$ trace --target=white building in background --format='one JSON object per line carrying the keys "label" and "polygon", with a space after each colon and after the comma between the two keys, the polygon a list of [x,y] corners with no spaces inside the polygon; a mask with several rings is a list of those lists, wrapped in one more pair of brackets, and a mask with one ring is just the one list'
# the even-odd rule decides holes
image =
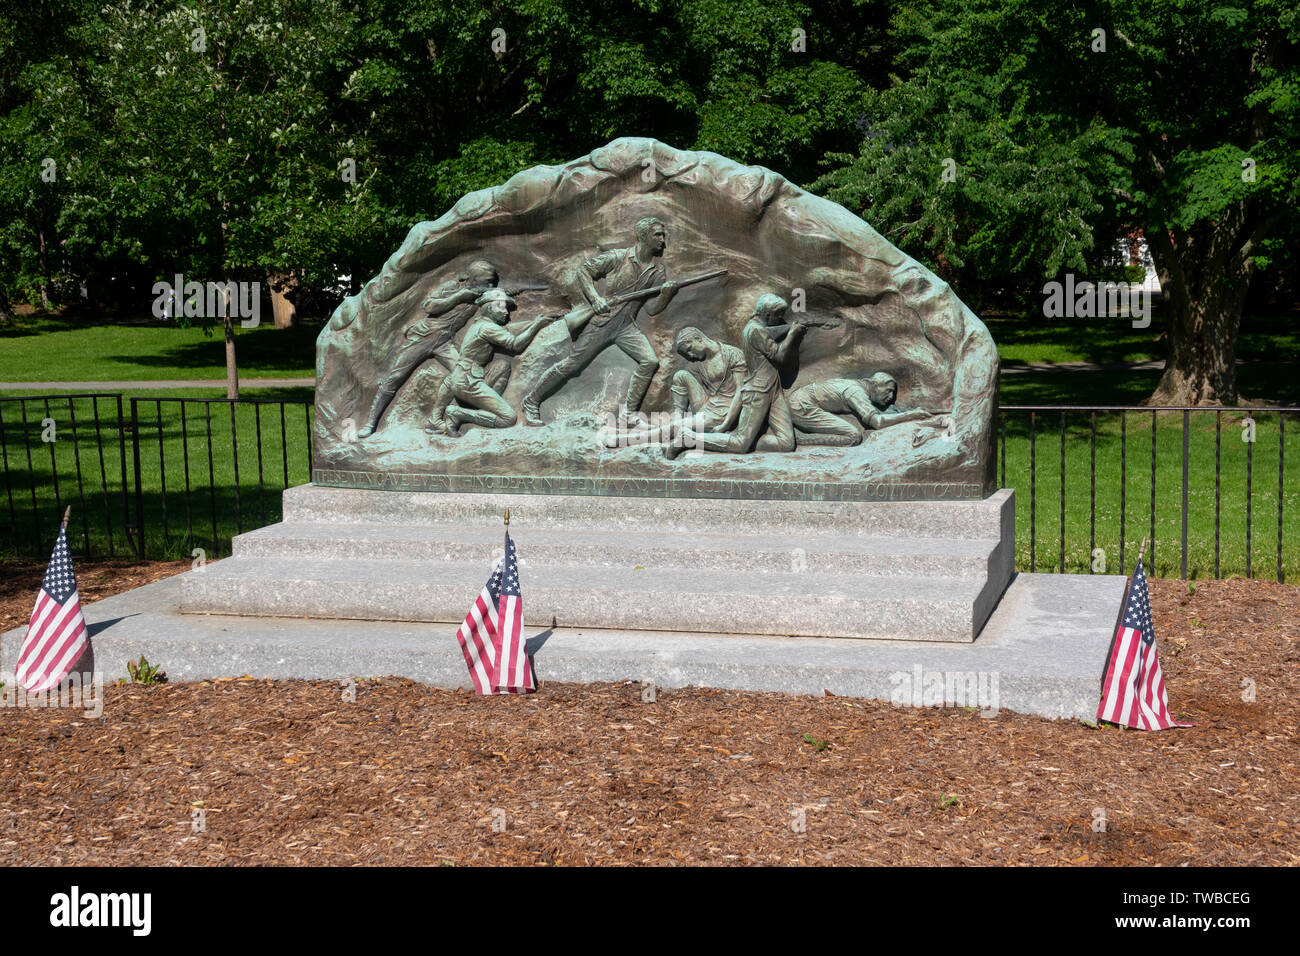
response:
{"label": "white building in background", "polygon": [[1142,288],[1148,295],[1161,292],[1161,288],[1146,238],[1142,230],[1136,229],[1115,245],[1117,261],[1128,266],[1142,266],[1145,272]]}

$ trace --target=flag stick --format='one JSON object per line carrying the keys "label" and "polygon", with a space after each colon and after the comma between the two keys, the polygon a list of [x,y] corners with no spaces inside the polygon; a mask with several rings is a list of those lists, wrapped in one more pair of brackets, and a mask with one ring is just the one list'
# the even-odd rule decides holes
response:
{"label": "flag stick", "polygon": [[508,530],[510,519],[510,512],[507,507],[504,514],[504,523],[505,529],[503,541],[503,559],[508,549]]}
{"label": "flag stick", "polygon": [[71,509],[71,505],[68,505],[62,520],[61,527],[62,530],[66,530],[66,527],[70,519]]}
{"label": "flag stick", "polygon": [[[1100,681],[1100,693],[1103,698],[1105,694],[1105,680],[1110,667],[1115,648],[1115,637],[1119,631],[1128,602],[1132,586],[1132,573],[1127,577],[1116,620],[1111,632],[1111,639],[1102,669]],[[1138,558],[1139,563],[1146,545],[1146,537],[1141,542]],[[1135,562],[1134,569],[1138,566]]]}

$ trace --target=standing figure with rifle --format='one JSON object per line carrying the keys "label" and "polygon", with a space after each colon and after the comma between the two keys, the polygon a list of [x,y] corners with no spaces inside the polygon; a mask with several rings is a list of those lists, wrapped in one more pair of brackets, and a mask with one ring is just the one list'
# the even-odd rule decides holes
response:
{"label": "standing figure with rifle", "polygon": [[[636,246],[607,251],[585,261],[575,276],[592,315],[575,338],[570,355],[547,370],[522,400],[522,413],[527,425],[541,425],[540,404],[570,379],[580,374],[600,353],[613,344],[637,363],[626,397],[625,406],[628,416],[637,412],[661,361],[647,338],[634,322],[643,304],[651,317],[663,311],[675,297],[679,284],[666,280],[666,271],[660,260],[667,244],[664,224],[655,217],[644,217],[635,224]],[[572,335],[585,308],[565,316]],[[606,295],[602,296],[594,284],[600,278],[606,279]]]}

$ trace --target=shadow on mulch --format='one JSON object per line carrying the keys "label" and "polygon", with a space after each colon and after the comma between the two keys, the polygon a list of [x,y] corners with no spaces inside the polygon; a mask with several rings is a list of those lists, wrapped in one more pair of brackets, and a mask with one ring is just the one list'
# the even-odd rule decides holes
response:
{"label": "shadow on mulch", "polygon": [[874,701],[699,689],[662,690],[648,703],[636,684],[545,684],[536,696],[483,698],[394,678],[357,678],[353,683],[230,679],[195,684],[109,687],[101,720],[69,710],[0,710],[0,864],[804,864],[1293,865],[1300,861],[1300,751],[1295,747],[1300,679],[1300,587],[1238,579],[1198,584],[1192,596],[1182,581],[1151,581],[1157,637],[1174,713],[1198,722],[1193,729],[1148,734],[1001,712],[989,720],[962,709],[905,709]]}

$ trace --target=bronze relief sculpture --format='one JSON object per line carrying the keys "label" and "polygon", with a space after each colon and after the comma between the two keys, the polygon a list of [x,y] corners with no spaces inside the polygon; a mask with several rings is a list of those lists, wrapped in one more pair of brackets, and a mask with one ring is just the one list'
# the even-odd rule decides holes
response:
{"label": "bronze relief sculpture", "polygon": [[[319,484],[435,491],[479,490],[620,495],[828,499],[979,498],[993,491],[992,427],[998,360],[988,331],[947,286],[843,208],[799,189],[767,169],[742,166],[715,154],[679,151],[649,139],[621,139],[569,164],[525,170],[500,187],[468,195],[439,220],[417,225],[377,277],[341,305],[319,338],[314,480]],[[510,310],[535,319],[511,326]]]}

